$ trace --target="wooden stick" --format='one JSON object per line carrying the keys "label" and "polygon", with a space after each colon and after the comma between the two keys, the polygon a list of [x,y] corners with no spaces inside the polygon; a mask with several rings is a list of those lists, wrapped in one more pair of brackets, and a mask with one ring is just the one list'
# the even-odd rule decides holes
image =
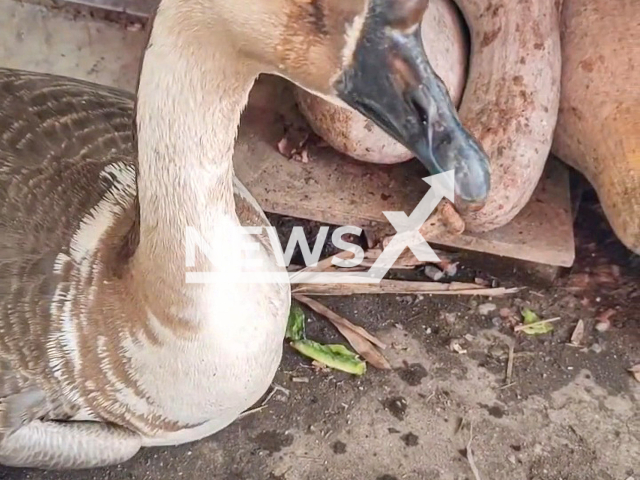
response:
{"label": "wooden stick", "polygon": [[474,457],[472,452],[471,445],[473,437],[473,426],[474,425],[470,424],[470,428],[469,439],[466,446],[466,456],[470,467],[474,475],[475,480],[482,480],[478,469],[476,465]]}
{"label": "wooden stick", "polygon": [[514,346],[512,343],[509,347],[508,363],[507,364],[505,383],[507,385],[513,383],[511,382],[513,369],[514,355]]}
{"label": "wooden stick", "polygon": [[292,293],[308,295],[336,295],[375,294],[423,294],[458,295],[500,296],[517,292],[518,288],[486,288],[476,284],[454,282],[450,283],[391,280],[382,280],[378,283],[318,284],[307,283],[303,284],[292,284]]}
{"label": "wooden stick", "polygon": [[[400,261],[400,257],[390,268],[390,270],[412,270],[419,266],[423,265],[423,263],[405,264]],[[360,263],[359,267],[362,267],[362,270],[365,271],[373,266],[376,260],[366,258]],[[340,271],[349,271],[344,268],[340,268],[339,272]]]}
{"label": "wooden stick", "polygon": [[262,405],[255,408],[247,410],[241,413],[238,417],[238,419],[240,419],[252,414],[259,412],[267,408],[269,406],[267,405]]}

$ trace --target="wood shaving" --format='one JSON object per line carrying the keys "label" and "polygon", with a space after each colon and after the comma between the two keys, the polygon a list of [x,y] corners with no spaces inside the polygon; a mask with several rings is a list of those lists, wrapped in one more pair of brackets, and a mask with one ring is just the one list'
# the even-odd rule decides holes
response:
{"label": "wood shaving", "polygon": [[585,330],[584,323],[582,319],[580,319],[577,324],[573,332],[571,337],[570,344],[577,347],[580,346],[583,339]]}

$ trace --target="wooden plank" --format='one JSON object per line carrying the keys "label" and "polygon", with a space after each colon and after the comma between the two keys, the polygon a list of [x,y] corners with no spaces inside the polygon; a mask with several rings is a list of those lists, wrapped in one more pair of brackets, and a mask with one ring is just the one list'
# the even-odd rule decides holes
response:
{"label": "wooden plank", "polygon": [[[278,78],[266,76],[261,78],[252,91],[249,105],[242,120],[235,157],[236,173],[266,211],[279,214],[339,225],[349,224],[393,233],[382,211],[404,211],[410,213],[429,187],[420,179],[429,174],[416,160],[390,167],[359,162],[338,153],[328,147],[310,149],[311,160],[306,164],[286,158],[277,151],[277,143],[284,136],[284,124],[299,125],[303,121],[294,103],[290,84]],[[549,161],[544,175],[531,201],[513,221],[505,227],[481,234],[465,234],[455,237],[438,236],[429,239],[432,243],[558,266],[571,266],[574,259],[574,245],[568,171],[559,161]]]}
{"label": "wooden plank", "polygon": [[118,13],[124,13],[144,19],[148,18],[155,10],[160,0],[57,0],[57,3],[61,5],[65,4],[78,5],[101,10]]}
{"label": "wooden plank", "polygon": [[130,30],[121,24],[97,20],[100,15],[72,14],[61,8],[51,8],[51,2],[47,5],[44,0],[31,3],[24,3],[11,0],[0,0],[0,66],[6,67],[67,76],[131,91],[136,88],[139,69],[140,57],[144,49],[146,40],[145,32],[138,30]]}

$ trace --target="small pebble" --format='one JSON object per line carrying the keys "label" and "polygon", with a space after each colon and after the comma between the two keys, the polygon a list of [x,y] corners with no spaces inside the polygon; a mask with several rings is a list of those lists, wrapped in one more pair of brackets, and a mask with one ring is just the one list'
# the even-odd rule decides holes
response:
{"label": "small pebble", "polygon": [[605,322],[598,322],[595,327],[599,332],[604,332],[610,329],[611,323],[608,321]]}
{"label": "small pebble", "polygon": [[409,305],[413,303],[414,298],[410,295],[405,295],[403,296],[397,296],[396,298],[398,302],[405,305]]}
{"label": "small pebble", "polygon": [[496,327],[501,327],[503,323],[502,319],[499,317],[493,317],[491,321],[492,321],[492,324]]}
{"label": "small pebble", "polygon": [[506,348],[506,346],[502,344],[497,344],[499,345],[494,345],[489,348],[488,350],[488,354],[492,357],[498,359],[506,359],[508,356],[508,348]]}
{"label": "small pebble", "polygon": [[603,348],[599,343],[594,343],[590,348],[590,350],[597,354],[602,352]]}
{"label": "small pebble", "polygon": [[444,318],[447,323],[452,325],[453,324],[456,322],[456,314],[454,313],[444,313]]}
{"label": "small pebble", "polygon": [[478,313],[484,316],[496,310],[496,305],[492,303],[485,303],[478,306]]}
{"label": "small pebble", "polygon": [[458,353],[459,354],[463,354],[467,353],[467,350],[462,347],[460,343],[460,340],[456,339],[452,339],[449,344],[449,348],[450,350]]}
{"label": "small pebble", "polygon": [[509,454],[507,458],[509,461],[511,463],[515,465],[517,461],[515,455],[511,454]]}
{"label": "small pebble", "polygon": [[439,269],[436,267],[429,265],[428,265],[424,267],[424,274],[429,278],[435,281],[439,281],[440,280],[444,277],[444,273]]}

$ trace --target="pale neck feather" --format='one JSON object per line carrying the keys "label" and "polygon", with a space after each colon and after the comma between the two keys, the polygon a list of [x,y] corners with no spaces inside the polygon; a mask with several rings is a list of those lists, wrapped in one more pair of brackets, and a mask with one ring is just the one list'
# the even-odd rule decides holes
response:
{"label": "pale neck feather", "polygon": [[219,39],[209,33],[206,42],[195,32],[180,24],[180,15],[167,15],[161,7],[157,14],[141,71],[137,107],[138,153],[138,192],[140,208],[140,242],[134,258],[134,270],[142,281],[153,282],[153,290],[162,285],[175,293],[185,288],[185,233],[187,225],[193,227],[209,238],[221,223],[237,220],[233,195],[233,150],[241,114],[257,73],[225,44],[224,38]]}

